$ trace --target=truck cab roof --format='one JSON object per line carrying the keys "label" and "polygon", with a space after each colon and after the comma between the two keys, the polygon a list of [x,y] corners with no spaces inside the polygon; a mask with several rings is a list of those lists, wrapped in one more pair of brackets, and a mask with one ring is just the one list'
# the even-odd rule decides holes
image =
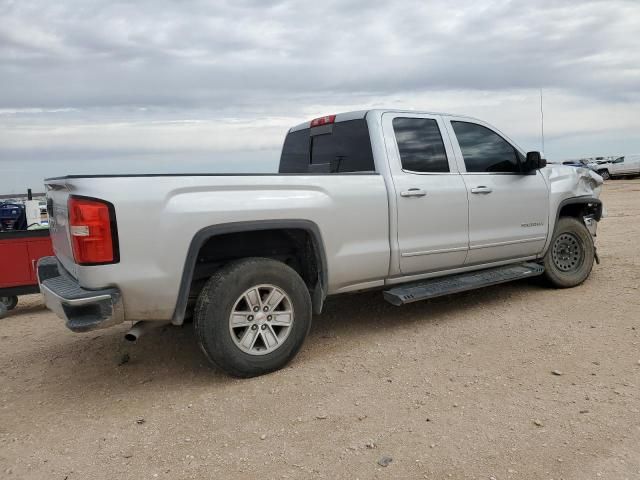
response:
{"label": "truck cab roof", "polygon": [[[335,114],[335,118],[334,123],[336,123],[350,120],[363,119],[369,114],[377,115],[381,115],[384,113],[396,113],[419,114],[431,115],[454,116],[460,118],[465,118],[476,121],[479,120],[468,116],[449,113],[420,110],[398,109],[371,109],[367,110],[361,110],[345,112]],[[289,133],[304,129],[310,128],[313,120],[309,120],[290,128]]]}

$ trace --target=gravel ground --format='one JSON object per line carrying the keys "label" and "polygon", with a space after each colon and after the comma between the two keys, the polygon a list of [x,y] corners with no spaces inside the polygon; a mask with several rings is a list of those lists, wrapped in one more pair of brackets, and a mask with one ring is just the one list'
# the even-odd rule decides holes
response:
{"label": "gravel ground", "polygon": [[639,479],[640,471],[640,180],[608,181],[603,196],[609,215],[600,225],[598,244],[602,262],[583,286],[569,290],[549,290],[532,281],[509,284],[397,308],[385,303],[378,292],[331,299],[324,315],[316,318],[311,334],[297,359],[283,371],[252,380],[235,380],[208,366],[197,347],[191,327],[158,329],[131,346],[122,340],[126,326],[80,335],[70,333],[54,315],[44,309],[38,296],[23,297],[19,307],[0,323],[0,479],[288,478],[569,479]]}

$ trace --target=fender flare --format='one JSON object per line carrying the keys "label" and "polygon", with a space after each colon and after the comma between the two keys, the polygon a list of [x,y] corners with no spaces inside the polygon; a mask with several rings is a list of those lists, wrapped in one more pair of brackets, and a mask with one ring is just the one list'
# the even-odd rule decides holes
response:
{"label": "fender flare", "polygon": [[597,216],[595,218],[598,222],[602,216],[602,201],[596,197],[584,196],[579,197],[573,197],[565,199],[559,203],[556,213],[556,224],[560,216],[560,213],[563,208],[568,205],[577,204],[594,204],[596,207],[595,215]]}
{"label": "fender flare", "polygon": [[554,222],[552,226],[553,228],[549,230],[548,238],[541,256],[545,255],[549,247],[557,224],[560,217],[560,213],[564,207],[568,205],[585,204],[595,204],[595,218],[598,222],[602,217],[602,201],[596,197],[586,196],[582,196],[580,197],[572,197],[562,200],[559,204],[556,211]]}
{"label": "fender flare", "polygon": [[198,253],[204,244],[213,237],[226,234],[264,230],[285,229],[293,229],[302,230],[310,234],[319,270],[318,280],[312,294],[313,311],[317,314],[321,312],[328,286],[328,269],[323,239],[319,228],[313,221],[300,219],[285,219],[281,220],[264,220],[233,222],[204,227],[196,233],[192,239],[188,249],[182,274],[176,304],[172,318],[172,325],[182,325],[185,317],[192,279],[194,274]]}

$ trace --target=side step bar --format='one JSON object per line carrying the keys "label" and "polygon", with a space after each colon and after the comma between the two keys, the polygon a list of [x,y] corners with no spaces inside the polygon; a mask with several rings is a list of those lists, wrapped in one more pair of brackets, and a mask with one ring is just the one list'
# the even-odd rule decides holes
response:
{"label": "side step bar", "polygon": [[527,262],[522,264],[509,265],[426,280],[398,286],[383,292],[384,299],[395,306],[399,306],[418,301],[461,292],[540,275],[544,273],[544,267],[536,263]]}

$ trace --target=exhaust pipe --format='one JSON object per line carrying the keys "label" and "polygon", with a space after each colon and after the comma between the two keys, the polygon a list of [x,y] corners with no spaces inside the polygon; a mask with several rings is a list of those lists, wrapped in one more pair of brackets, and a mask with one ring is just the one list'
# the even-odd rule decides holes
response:
{"label": "exhaust pipe", "polygon": [[169,324],[169,322],[147,321],[137,321],[132,327],[124,336],[125,340],[132,342],[136,341],[144,334],[148,331],[152,329],[162,327]]}

